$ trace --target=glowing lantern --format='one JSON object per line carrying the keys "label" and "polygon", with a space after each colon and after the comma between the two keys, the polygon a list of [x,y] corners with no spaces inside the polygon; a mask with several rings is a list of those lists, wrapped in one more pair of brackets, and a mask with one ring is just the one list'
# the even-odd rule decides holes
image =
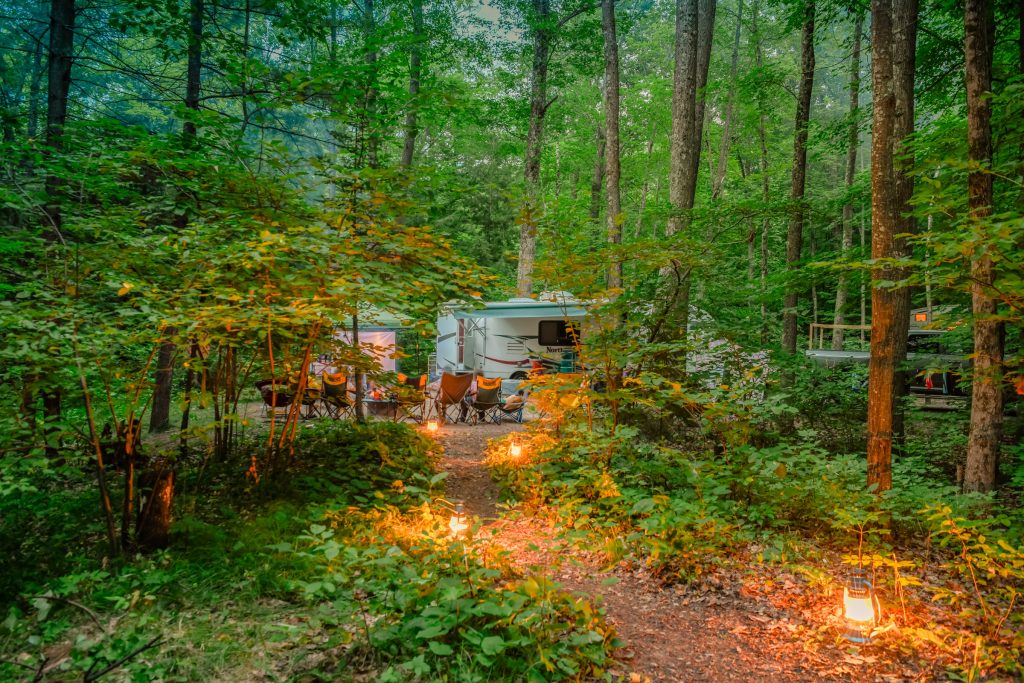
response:
{"label": "glowing lantern", "polygon": [[469,528],[469,521],[462,502],[458,501],[454,505],[449,523],[449,527],[452,537],[456,539],[462,539]]}
{"label": "glowing lantern", "polygon": [[439,430],[439,424],[437,420],[431,420],[426,423],[426,428],[429,433],[437,433]]}
{"label": "glowing lantern", "polygon": [[850,641],[860,643],[866,643],[870,641],[870,636],[877,623],[879,609],[874,594],[872,585],[867,579],[865,572],[861,569],[857,569],[851,574],[849,582],[844,588],[843,600],[844,636]]}
{"label": "glowing lantern", "polygon": [[509,454],[510,458],[514,459],[518,459],[522,456],[523,448],[518,438],[514,437],[510,443],[509,448]]}

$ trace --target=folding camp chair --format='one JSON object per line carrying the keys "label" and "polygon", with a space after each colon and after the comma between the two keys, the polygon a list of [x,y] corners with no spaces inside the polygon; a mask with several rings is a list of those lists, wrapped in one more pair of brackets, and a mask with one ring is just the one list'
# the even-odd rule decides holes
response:
{"label": "folding camp chair", "polygon": [[399,379],[402,384],[397,388],[396,399],[395,422],[402,421],[408,418],[421,424],[425,418],[427,374],[424,374],[417,378],[412,378],[399,374]]}
{"label": "folding camp chair", "polygon": [[470,408],[473,412],[473,424],[481,420],[485,422],[489,420],[495,422],[495,412],[500,404],[501,384],[501,378],[488,379],[483,377],[477,377],[477,394],[470,403]]}
{"label": "folding camp chair", "polygon": [[335,374],[326,373],[322,374],[322,393],[321,398],[329,416],[336,419],[351,415],[353,405],[348,396],[347,387],[347,376],[340,372]]}
{"label": "folding camp chair", "polygon": [[526,403],[526,399],[525,395],[516,394],[509,397],[504,404],[498,406],[494,413],[496,423],[500,423],[506,417],[514,422],[519,423],[523,423],[523,414]]}
{"label": "folding camp chair", "polygon": [[259,392],[263,401],[262,415],[266,416],[269,410],[275,410],[278,408],[285,408],[290,406],[294,398],[294,393],[290,393],[282,380],[266,379],[255,382],[255,387]]}
{"label": "folding camp chair", "polygon": [[[301,406],[305,411],[299,415],[304,418],[311,418],[324,416],[323,410],[326,406],[322,401],[322,394],[320,384],[314,376],[307,376],[306,381],[306,385],[301,395]],[[296,377],[296,382],[290,386],[290,390],[294,395],[298,395],[298,384]]]}
{"label": "folding camp chair", "polygon": [[473,374],[458,375],[442,373],[440,385],[434,404],[437,416],[442,423],[450,419],[457,423],[459,415],[457,411],[453,419],[448,412],[454,410],[461,411],[462,404],[473,382]]}

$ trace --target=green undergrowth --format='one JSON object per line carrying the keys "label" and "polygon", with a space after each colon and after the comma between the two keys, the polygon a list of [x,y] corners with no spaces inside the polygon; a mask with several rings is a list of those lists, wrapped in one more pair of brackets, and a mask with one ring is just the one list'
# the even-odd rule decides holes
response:
{"label": "green undergrowth", "polygon": [[436,470],[438,451],[435,443],[407,426],[382,423],[359,425],[339,422],[301,430],[296,440],[296,456],[287,476],[257,483],[246,472],[263,443],[243,444],[233,462],[212,464],[201,478],[181,478],[171,545],[166,551],[114,561],[103,556],[95,493],[84,473],[78,486],[47,497],[59,487],[41,484],[32,513],[8,518],[20,501],[4,498],[0,532],[6,546],[17,547],[18,528],[69,528],[67,537],[34,536],[46,549],[7,561],[0,628],[0,680],[31,680],[43,669],[47,680],[164,681],[269,681],[372,680],[417,681],[556,680],[603,673],[613,645],[613,633],[589,602],[569,595],[537,577],[513,578],[499,558],[483,559],[469,545],[446,538],[447,520],[435,500],[444,482]]}
{"label": "green undergrowth", "polygon": [[[1018,654],[1024,650],[1024,551],[1022,515],[988,497],[959,495],[923,456],[909,455],[895,461],[893,490],[880,497],[864,489],[865,467],[863,456],[834,453],[817,444],[808,431],[769,446],[738,445],[715,451],[645,442],[631,427],[620,427],[614,435],[571,423],[561,425],[556,432],[536,428],[523,443],[527,458],[513,459],[505,442],[493,443],[488,455],[493,474],[522,508],[552,512],[560,521],[565,537],[589,548],[602,548],[609,565],[629,555],[644,560],[667,582],[693,582],[721,568],[743,571],[759,565],[777,565],[812,578],[822,596],[836,592],[848,565],[863,563],[872,570],[881,599],[890,601],[902,623],[886,637],[898,647],[926,643],[957,664],[950,667],[966,675],[972,670],[1018,675],[1023,671]],[[921,607],[902,619],[907,600]]]}

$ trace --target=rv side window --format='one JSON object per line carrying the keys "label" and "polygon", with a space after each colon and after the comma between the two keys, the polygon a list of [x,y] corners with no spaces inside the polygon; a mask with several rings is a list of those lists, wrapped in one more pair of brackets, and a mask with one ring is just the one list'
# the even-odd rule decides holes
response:
{"label": "rv side window", "polygon": [[577,343],[578,337],[578,328],[576,324],[558,320],[551,320],[549,321],[540,321],[538,329],[538,343],[542,346],[573,346]]}

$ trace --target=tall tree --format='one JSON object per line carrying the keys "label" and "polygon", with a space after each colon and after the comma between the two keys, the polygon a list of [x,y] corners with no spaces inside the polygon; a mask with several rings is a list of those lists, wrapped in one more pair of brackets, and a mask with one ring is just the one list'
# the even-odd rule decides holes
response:
{"label": "tall tree", "polygon": [[526,200],[519,217],[520,229],[519,259],[517,274],[517,296],[530,297],[533,291],[533,274],[537,237],[537,228],[542,210],[540,192],[540,175],[543,144],[544,122],[548,109],[554,100],[548,100],[548,68],[557,32],[573,19],[594,7],[588,2],[584,2],[559,18],[552,10],[550,0],[532,0],[528,22],[532,34],[533,48],[530,82],[530,108],[524,166],[524,178],[526,185]]}
{"label": "tall tree", "polygon": [[732,128],[735,98],[736,94],[739,51],[742,27],[743,1],[740,0],[737,7],[732,54],[731,59],[729,87],[718,159],[712,185],[712,200],[717,200],[724,189],[728,158],[732,135]]}
{"label": "tall tree", "polygon": [[[205,0],[191,0],[188,27],[187,59],[184,102],[187,112],[182,128],[184,149],[194,149],[197,143],[197,128],[194,116],[198,113],[200,104]],[[170,425],[170,408],[172,396],[173,376],[177,348],[174,338],[177,332],[173,326],[163,329],[163,340],[160,345],[157,356],[153,399],[150,415],[149,432],[165,431]],[[187,223],[187,214],[183,209],[176,220],[177,227],[182,230]]]}
{"label": "tall tree", "polygon": [[422,67],[422,45],[425,38],[423,22],[423,5],[422,0],[411,0],[411,7],[413,36],[409,59],[409,81],[408,90],[410,99],[405,119],[404,142],[401,165],[407,168],[412,165],[415,148],[415,143],[418,132],[417,109]]}
{"label": "tall tree", "polygon": [[[618,50],[615,11],[615,0],[602,0],[602,26],[604,38],[604,96],[606,163],[606,219],[608,244],[615,246],[622,243],[623,220],[620,191],[619,99],[620,95]],[[608,289],[617,289],[622,287],[622,264],[616,255],[609,264],[607,279]]]}
{"label": "tall tree", "polygon": [[[1003,406],[1001,384],[1001,369],[1003,357],[1003,332],[1001,323],[996,319],[997,305],[991,294],[995,281],[993,262],[988,246],[983,244],[975,250],[971,263],[971,290],[974,321],[974,368],[969,436],[963,486],[967,491],[987,491],[994,488],[999,459]],[[984,224],[991,215],[993,198],[993,178],[989,170],[992,159],[991,92],[994,36],[994,12],[992,0],[965,0],[965,17],[966,88],[968,109],[967,131],[968,157],[971,163],[968,178],[968,195],[969,217],[979,235],[985,233]]]}
{"label": "tall tree", "polygon": [[603,125],[598,124],[595,130],[595,156],[592,170],[591,183],[591,196],[589,212],[590,221],[595,225],[599,225],[602,187],[606,169],[606,133]]}
{"label": "tall tree", "polygon": [[[842,225],[841,248],[844,255],[849,254],[853,243],[853,205],[849,194],[852,188],[856,171],[857,153],[859,144],[858,123],[860,79],[860,56],[864,14],[857,8],[853,36],[853,46],[851,58],[850,84],[849,95],[850,100],[845,178],[847,197],[842,210]],[[842,269],[838,278],[833,322],[836,326],[845,324],[845,310],[847,305],[849,282],[847,271]],[[844,342],[844,329],[838,328],[833,331],[832,349],[842,350]]]}
{"label": "tall tree", "polygon": [[[814,32],[815,13],[816,9],[813,0],[808,0],[804,7],[801,46],[801,77],[799,89],[795,123],[793,164],[791,178],[790,198],[792,205],[786,244],[786,261],[790,276],[794,275],[801,257],[802,239],[805,215],[804,198],[807,164],[807,141],[815,63]],[[798,290],[791,280],[787,285],[784,302],[782,348],[789,354],[796,354]]]}
{"label": "tall tree", "polygon": [[883,492],[892,486],[892,453],[896,422],[896,403],[899,390],[898,370],[905,357],[909,322],[909,288],[892,285],[906,278],[906,269],[891,261],[906,254],[906,242],[901,236],[914,228],[908,217],[912,182],[907,172],[903,141],[913,129],[913,93],[917,19],[917,0],[872,0],[872,49],[873,115],[871,167],[872,199],[872,257],[878,264],[872,270],[871,352],[869,362],[868,405],[868,484]]}

